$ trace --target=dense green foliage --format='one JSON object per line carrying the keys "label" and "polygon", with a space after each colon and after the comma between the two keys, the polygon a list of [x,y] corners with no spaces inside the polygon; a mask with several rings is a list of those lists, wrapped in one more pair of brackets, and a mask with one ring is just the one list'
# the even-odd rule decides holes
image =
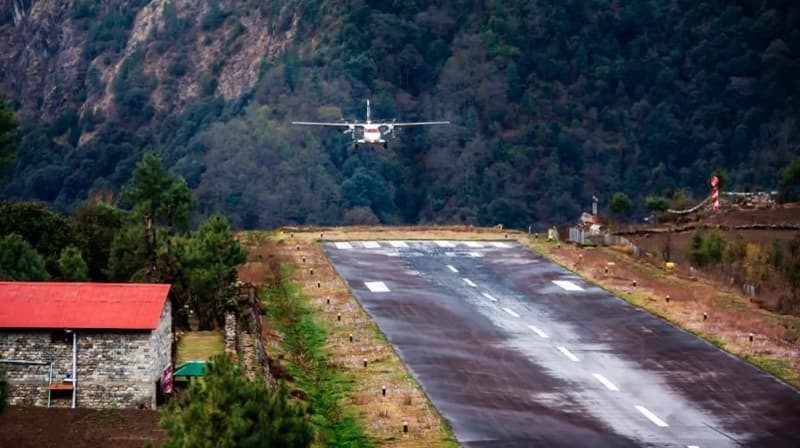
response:
{"label": "dense green foliage", "polygon": [[137,164],[129,182],[122,189],[128,210],[122,209],[98,199],[87,201],[68,217],[61,216],[40,202],[0,202],[0,279],[27,280],[42,280],[53,278],[70,281],[160,282],[172,284],[170,296],[179,321],[185,323],[186,312],[191,311],[198,317],[201,329],[211,329],[221,318],[222,312],[233,307],[237,274],[236,267],[246,260],[246,252],[235,239],[226,219],[219,216],[211,216],[194,232],[189,224],[191,220],[192,196],[183,178],[165,171],[158,155],[147,151]]}
{"label": "dense green foliage", "polygon": [[80,250],[74,246],[69,246],[61,252],[58,261],[58,265],[61,279],[68,281],[85,281],[89,280],[88,267],[82,256]]}
{"label": "dense green foliage", "polygon": [[[14,146],[15,132],[18,125],[12,109],[8,105],[4,97],[0,95],[0,170],[15,160]],[[2,171],[0,171],[0,181],[2,178]]]}
{"label": "dense green foliage", "polygon": [[209,327],[211,323],[227,309],[234,307],[234,303],[229,303],[233,296],[226,289],[237,280],[237,266],[246,260],[246,253],[233,235],[225,218],[220,216],[214,216],[209,219],[195,232],[182,239],[177,240],[176,249],[176,258],[181,264],[190,294],[189,299],[200,321],[201,327]]}
{"label": "dense green foliage", "polygon": [[49,209],[46,204],[39,202],[0,202],[0,236],[14,234],[21,236],[28,243],[44,258],[48,271],[56,276],[58,271],[57,262],[62,250],[75,241],[75,233],[73,225],[68,219]]}
{"label": "dense green foliage", "polygon": [[631,199],[629,198],[627,194],[620,192],[616,192],[612,197],[609,206],[610,212],[618,217],[624,217],[628,213],[629,213],[633,206]]}
{"label": "dense green foliage", "polygon": [[12,233],[4,236],[0,236],[0,280],[35,281],[47,280],[48,276],[44,260],[40,254],[23,238],[19,235]]}
{"label": "dense green foliage", "polygon": [[[197,198],[201,217],[223,213],[235,228],[271,227],[283,224],[327,224],[379,220],[385,223],[454,222],[522,227],[532,223],[573,222],[596,194],[607,211],[612,192],[624,192],[632,199],[633,213],[645,212],[644,197],[685,189],[699,199],[707,194],[710,174],[725,171],[725,189],[776,189],[782,169],[800,152],[800,4],[789,0],[630,1],[619,4],[600,0],[391,2],[368,0],[325,1],[291,0],[271,4],[209,0],[199,14],[192,15],[168,1],[157,25],[142,43],[128,53],[111,85],[115,106],[101,113],[68,103],[55,121],[23,123],[18,148],[19,159],[1,193],[5,197],[42,199],[67,212],[96,192],[119,191],[147,146],[163,154],[166,168],[184,177]],[[84,97],[104,90],[100,68],[119,59],[143,0],[128,1],[123,9],[99,1],[83,0],[73,3],[73,18],[86,26]],[[363,98],[372,97],[376,118],[449,119],[455,124],[446,128],[406,130],[388,149],[351,150],[348,137],[329,130],[290,129],[293,119],[363,118]],[[241,98],[221,98],[226,57],[240,52],[249,44],[241,38],[254,19],[269,22],[269,31],[278,34],[292,27],[297,12],[296,35],[275,58],[262,61],[257,82]],[[176,109],[170,106],[180,85],[194,82],[196,95]],[[210,64],[199,64],[191,55],[213,44],[220,47]],[[168,51],[169,67],[156,71],[152,61]]]}
{"label": "dense green foliage", "polygon": [[269,388],[262,379],[251,381],[226,356],[216,356],[210,360],[206,374],[202,379],[193,382],[179,400],[168,405],[162,415],[161,425],[169,437],[161,446],[165,448],[228,448],[267,447],[300,448],[310,446],[313,434],[302,407],[290,402],[285,387]]}

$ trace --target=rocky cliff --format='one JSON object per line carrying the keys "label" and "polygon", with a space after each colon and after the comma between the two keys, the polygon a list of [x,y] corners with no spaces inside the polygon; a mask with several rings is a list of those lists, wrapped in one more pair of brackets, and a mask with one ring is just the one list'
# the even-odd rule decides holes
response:
{"label": "rocky cliff", "polygon": [[[25,121],[53,120],[66,109],[75,108],[81,118],[87,111],[106,116],[115,114],[115,95],[125,91],[120,84],[130,80],[146,92],[150,104],[158,111],[171,114],[202,94],[217,94],[226,99],[236,98],[252,88],[264,63],[274,57],[295,34],[297,18],[289,12],[279,30],[264,9],[242,2],[212,2],[188,0],[115,0],[89,1],[0,0],[0,11],[4,11],[0,32],[0,91],[15,100]],[[138,80],[124,79],[131,69],[125,65],[132,62],[141,72]]]}

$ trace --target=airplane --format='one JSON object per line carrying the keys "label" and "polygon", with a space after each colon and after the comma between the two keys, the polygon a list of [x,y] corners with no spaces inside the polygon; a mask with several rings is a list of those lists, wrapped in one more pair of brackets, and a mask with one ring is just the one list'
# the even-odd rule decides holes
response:
{"label": "airplane", "polygon": [[[445,125],[451,123],[447,121],[409,122],[382,121],[372,122],[371,115],[370,102],[368,98],[366,101],[366,122],[306,122],[296,121],[292,122],[293,125],[312,126],[322,126],[346,128],[343,133],[352,135],[354,147],[358,150],[359,144],[370,145],[381,145],[387,149],[388,143],[384,137],[393,136],[395,128],[415,126],[436,125]],[[362,137],[358,138],[356,134],[356,129],[362,130]]]}

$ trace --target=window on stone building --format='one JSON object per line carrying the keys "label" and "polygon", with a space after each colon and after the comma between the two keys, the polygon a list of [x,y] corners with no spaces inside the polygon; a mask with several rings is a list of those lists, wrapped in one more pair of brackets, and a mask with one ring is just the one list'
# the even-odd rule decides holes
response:
{"label": "window on stone building", "polygon": [[55,330],[51,332],[51,343],[71,343],[71,337],[70,333],[65,330]]}

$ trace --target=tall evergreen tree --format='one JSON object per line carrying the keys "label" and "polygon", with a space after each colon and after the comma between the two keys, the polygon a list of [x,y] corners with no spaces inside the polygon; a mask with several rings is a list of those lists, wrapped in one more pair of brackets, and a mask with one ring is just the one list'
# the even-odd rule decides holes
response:
{"label": "tall evergreen tree", "polygon": [[41,281],[45,280],[49,277],[43,257],[23,238],[19,235],[13,233],[8,235],[0,237],[0,279],[8,280],[27,281]]}

